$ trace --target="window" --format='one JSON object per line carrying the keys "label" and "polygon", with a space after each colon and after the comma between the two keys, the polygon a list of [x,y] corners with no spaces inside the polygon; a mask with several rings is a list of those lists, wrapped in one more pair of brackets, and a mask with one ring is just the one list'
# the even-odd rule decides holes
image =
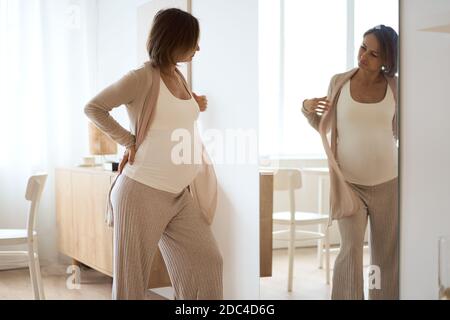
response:
{"label": "window", "polygon": [[306,98],[326,96],[330,78],[335,74],[343,72],[355,66],[357,52],[364,32],[375,25],[382,24],[389,25],[398,31],[398,3],[394,0],[313,0],[306,1],[291,0],[259,0],[259,18],[260,110],[260,134],[259,147],[261,156],[289,156],[325,158],[320,136],[310,126],[300,111],[302,102]]}
{"label": "window", "polygon": [[354,46],[355,50],[354,57],[354,66],[357,66],[357,56],[358,50],[362,42],[364,32],[377,25],[383,24],[391,27],[398,32],[398,17],[399,13],[398,2],[395,0],[356,0],[354,3]]}

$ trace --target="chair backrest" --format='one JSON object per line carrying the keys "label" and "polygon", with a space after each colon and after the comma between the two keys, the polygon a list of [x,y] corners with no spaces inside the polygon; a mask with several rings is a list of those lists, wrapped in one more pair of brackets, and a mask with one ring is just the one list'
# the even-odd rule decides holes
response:
{"label": "chair backrest", "polygon": [[296,212],[295,203],[295,190],[302,188],[302,178],[300,169],[286,168],[278,168],[275,173],[274,178],[274,191],[288,191],[289,197],[289,202],[291,215],[291,219],[295,219],[295,210]]}
{"label": "chair backrest", "polygon": [[300,189],[302,186],[302,178],[300,169],[286,168],[278,168],[274,176],[274,190],[279,191],[287,191],[291,189]]}
{"label": "chair backrest", "polygon": [[45,186],[46,180],[48,175],[46,173],[38,174],[29,177],[25,196],[26,200],[31,201],[30,209],[28,217],[27,226],[28,236],[31,237],[35,228],[37,212],[38,211],[40,199]]}

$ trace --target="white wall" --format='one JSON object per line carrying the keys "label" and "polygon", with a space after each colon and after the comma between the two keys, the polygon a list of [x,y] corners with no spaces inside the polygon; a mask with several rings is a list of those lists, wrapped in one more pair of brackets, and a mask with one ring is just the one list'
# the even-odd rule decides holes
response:
{"label": "white wall", "polygon": [[[227,1],[193,0],[193,14],[199,19],[201,27],[200,51],[196,56],[193,65],[193,90],[208,96],[209,108],[206,114],[202,115],[203,128],[224,130],[238,128],[258,131],[258,0],[241,1],[237,0]],[[224,257],[224,297],[230,299],[259,299],[259,180],[258,167],[255,163],[247,165],[216,165],[219,182],[219,204],[213,228]]]}
{"label": "white wall", "polygon": [[401,157],[400,164],[401,186],[401,240],[400,293],[402,299],[434,299],[438,298],[437,275],[437,237],[445,234],[450,235],[450,204],[449,197],[450,165],[449,131],[450,103],[448,97],[450,85],[450,34],[419,31],[419,29],[450,23],[450,2],[446,0],[402,0],[401,5],[401,77],[400,82],[401,116]]}
{"label": "white wall", "polygon": [[136,50],[137,32],[137,6],[147,1],[140,0],[98,0],[98,82],[99,88],[102,88],[123,75],[131,69],[137,67],[138,63],[136,58],[137,54]]}
{"label": "white wall", "polygon": [[[137,57],[137,6],[146,1],[138,0],[98,0],[98,26],[97,89],[100,90],[115,81],[119,79],[130,70],[138,67]],[[129,125],[128,118],[124,107],[113,110],[112,114],[126,129]],[[119,155],[125,150],[119,145]]]}

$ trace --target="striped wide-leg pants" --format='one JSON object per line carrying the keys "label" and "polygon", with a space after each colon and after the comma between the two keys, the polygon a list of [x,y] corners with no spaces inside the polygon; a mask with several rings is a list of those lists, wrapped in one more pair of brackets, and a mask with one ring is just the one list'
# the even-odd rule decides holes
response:
{"label": "striped wide-leg pants", "polygon": [[339,254],[335,262],[332,287],[332,299],[364,299],[363,266],[363,251],[364,239],[368,217],[370,221],[371,262],[372,272],[369,283],[369,299],[399,300],[399,280],[398,271],[399,251],[398,240],[399,236],[398,227],[398,178],[375,186],[364,186],[352,184],[352,188],[361,197],[366,207],[366,211],[338,220],[338,224],[341,237],[341,245]]}
{"label": "striped wide-leg pants", "polygon": [[155,189],[131,179],[122,174],[118,179],[111,194],[114,216],[114,243],[113,280],[112,299],[145,299],[147,290],[152,262],[159,244],[159,247],[168,270],[170,279],[174,289],[175,299],[222,299],[222,269],[223,264],[221,255],[210,228],[187,188],[180,193],[176,194]]}

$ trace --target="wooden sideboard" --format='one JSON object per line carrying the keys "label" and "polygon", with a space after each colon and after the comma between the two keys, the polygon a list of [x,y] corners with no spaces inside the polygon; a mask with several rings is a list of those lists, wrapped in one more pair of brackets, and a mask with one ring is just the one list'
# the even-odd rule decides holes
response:
{"label": "wooden sideboard", "polygon": [[[106,207],[106,201],[111,183],[115,180],[116,173],[103,170],[99,168],[89,168],[76,167],[72,168],[57,168],[56,173],[56,214],[58,247],[60,252],[72,258],[75,264],[81,263],[112,277],[113,265],[113,228],[108,227],[105,223],[104,218]],[[272,275],[272,222],[273,200],[273,173],[268,171],[260,171],[260,277],[267,277]],[[154,288],[171,286],[167,270],[159,248],[153,262],[148,288]]]}
{"label": "wooden sideboard", "polygon": [[[108,227],[104,220],[107,196],[111,185],[115,178],[116,174],[99,168],[81,168],[57,168],[56,173],[56,214],[58,246],[60,252],[72,258],[75,263],[81,263],[112,277],[113,265],[113,228]],[[159,248],[153,262],[148,288],[154,288],[171,286],[167,270]]]}

